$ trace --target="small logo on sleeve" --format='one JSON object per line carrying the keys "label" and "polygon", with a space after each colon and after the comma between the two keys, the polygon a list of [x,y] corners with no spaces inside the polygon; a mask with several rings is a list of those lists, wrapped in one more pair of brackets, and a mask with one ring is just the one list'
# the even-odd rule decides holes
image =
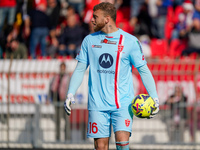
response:
{"label": "small logo on sleeve", "polygon": [[145,60],[145,58],[143,54],[142,56],[142,60]]}

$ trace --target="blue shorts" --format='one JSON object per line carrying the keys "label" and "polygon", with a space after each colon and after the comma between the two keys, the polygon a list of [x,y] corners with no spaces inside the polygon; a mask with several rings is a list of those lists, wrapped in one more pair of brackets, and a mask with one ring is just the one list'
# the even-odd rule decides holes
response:
{"label": "blue shorts", "polygon": [[90,138],[99,138],[110,137],[111,135],[111,126],[112,124],[114,133],[117,131],[126,131],[131,133],[132,131],[132,127],[133,117],[131,112],[128,106],[127,107],[121,108],[114,110],[107,111],[89,110],[89,117],[88,122],[87,137]]}

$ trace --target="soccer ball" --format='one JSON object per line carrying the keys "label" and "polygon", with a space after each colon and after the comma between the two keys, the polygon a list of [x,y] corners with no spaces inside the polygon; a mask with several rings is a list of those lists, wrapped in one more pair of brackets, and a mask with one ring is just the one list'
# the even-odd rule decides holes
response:
{"label": "soccer ball", "polygon": [[139,118],[148,118],[154,109],[156,109],[154,100],[147,94],[140,94],[136,96],[132,101],[131,105],[131,109],[134,115]]}

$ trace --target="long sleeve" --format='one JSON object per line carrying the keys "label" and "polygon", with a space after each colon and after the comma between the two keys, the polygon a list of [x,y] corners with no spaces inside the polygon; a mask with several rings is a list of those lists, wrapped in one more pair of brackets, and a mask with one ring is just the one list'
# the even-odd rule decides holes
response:
{"label": "long sleeve", "polygon": [[154,79],[147,65],[144,65],[138,68],[137,69],[141,77],[143,83],[149,95],[153,98],[158,98],[158,97],[157,93]]}
{"label": "long sleeve", "polygon": [[86,63],[82,63],[78,61],[77,65],[74,71],[70,80],[69,88],[68,92],[69,93],[67,94],[72,93],[74,96],[77,90],[81,84],[84,76],[84,74],[87,68],[88,67]]}

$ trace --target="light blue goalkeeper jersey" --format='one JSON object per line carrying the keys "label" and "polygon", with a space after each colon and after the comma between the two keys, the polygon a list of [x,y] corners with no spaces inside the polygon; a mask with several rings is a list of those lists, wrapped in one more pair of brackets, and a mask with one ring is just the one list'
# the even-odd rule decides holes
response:
{"label": "light blue goalkeeper jersey", "polygon": [[106,34],[100,31],[86,36],[82,43],[81,49],[79,53],[76,58],[79,62],[86,63],[89,67],[89,76],[88,87],[89,91],[88,96],[88,110],[113,110],[122,107],[127,107],[131,102],[134,97],[134,93],[132,77],[132,65],[137,68],[146,64],[142,50],[139,42],[137,38],[120,29],[115,32],[110,34]]}

